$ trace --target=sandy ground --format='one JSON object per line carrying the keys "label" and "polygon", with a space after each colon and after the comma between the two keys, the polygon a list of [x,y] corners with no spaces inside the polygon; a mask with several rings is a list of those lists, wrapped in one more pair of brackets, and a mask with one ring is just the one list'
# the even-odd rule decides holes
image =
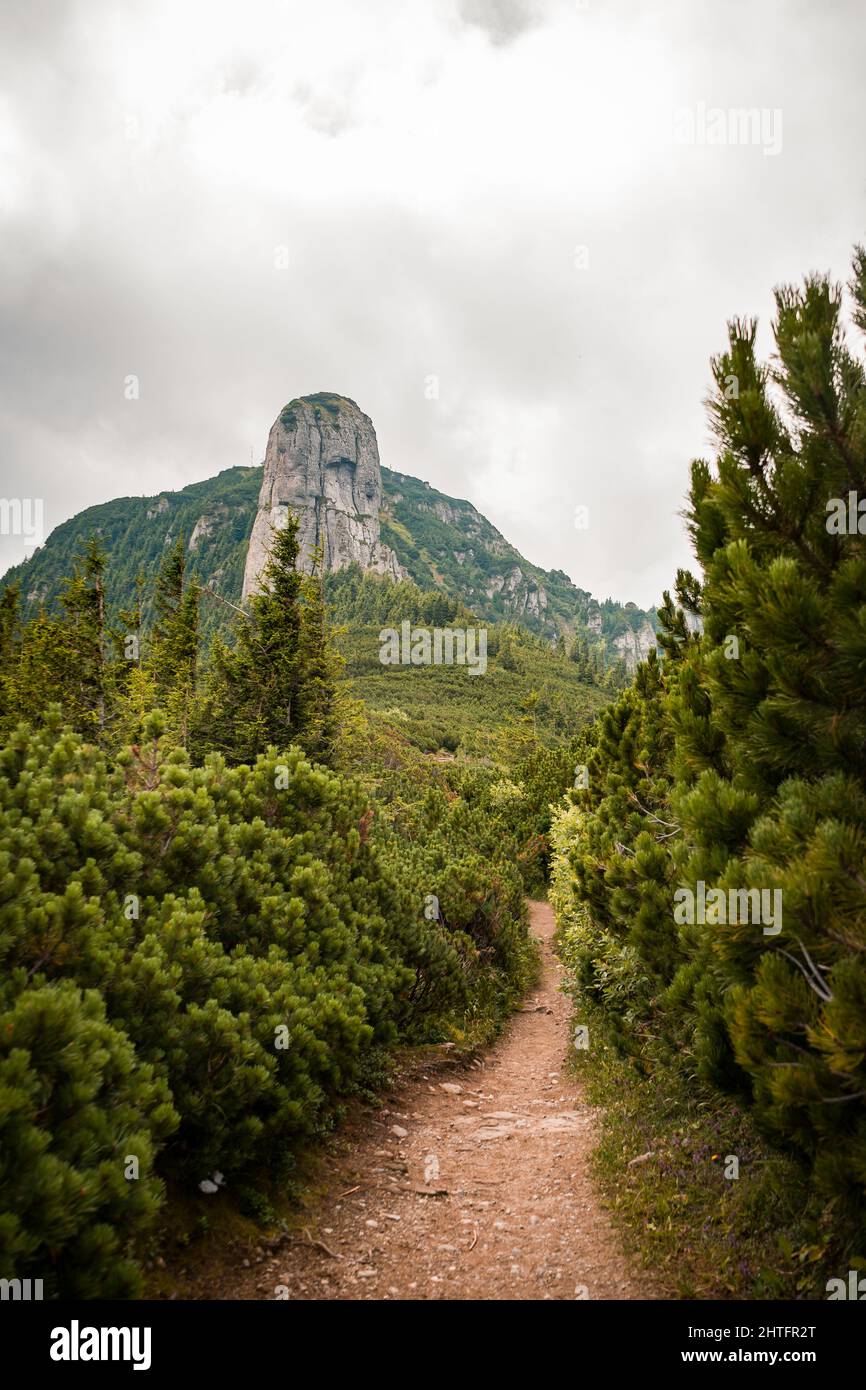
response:
{"label": "sandy ground", "polygon": [[429,1300],[636,1299],[651,1296],[628,1266],[588,1175],[595,1115],[565,1071],[571,1005],[559,991],[561,969],[550,945],[555,923],[549,905],[531,903],[532,928],[541,943],[543,967],[537,992],[529,996],[496,1045],[468,1069],[429,1070],[410,1081],[381,1110],[336,1143],[328,1188],[311,1211],[304,1238],[287,1241],[276,1249],[261,1248],[223,1296],[252,1299]]}

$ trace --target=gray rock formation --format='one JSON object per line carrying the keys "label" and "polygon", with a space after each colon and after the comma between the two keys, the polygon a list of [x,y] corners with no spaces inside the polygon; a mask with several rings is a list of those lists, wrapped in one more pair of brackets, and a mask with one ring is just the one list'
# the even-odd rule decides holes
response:
{"label": "gray rock formation", "polygon": [[502,597],[506,610],[517,618],[528,614],[536,618],[542,617],[548,605],[548,596],[543,587],[535,582],[531,577],[527,578],[519,566],[515,565],[507,574],[491,576],[485,587],[485,593],[489,599],[497,595]]}
{"label": "gray rock formation", "polygon": [[325,571],[336,571],[356,562],[364,569],[400,578],[406,574],[391,550],[380,542],[379,514],[382,492],[378,447],[373,423],[352,400],[325,392],[292,401],[281,413],[271,429],[265,457],[263,481],[246,560],[243,589],[244,598],[255,591],[268,554],[274,530],[284,525],[290,509],[299,519],[299,567],[310,573],[316,549],[321,549]]}
{"label": "gray rock formation", "polygon": [[616,654],[624,659],[628,671],[633,674],[640,662],[646,659],[649,653],[656,645],[655,631],[649,621],[645,620],[637,631],[630,628],[613,639],[612,646]]}
{"label": "gray rock formation", "polygon": [[221,507],[219,515],[205,515],[198,518],[189,539],[187,548],[190,552],[194,551],[201,542],[211,536],[215,529],[225,517],[226,509]]}

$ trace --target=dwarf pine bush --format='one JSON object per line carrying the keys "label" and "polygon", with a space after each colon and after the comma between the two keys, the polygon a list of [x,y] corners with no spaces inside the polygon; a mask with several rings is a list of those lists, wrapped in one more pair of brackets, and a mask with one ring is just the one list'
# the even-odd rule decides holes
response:
{"label": "dwarf pine bush", "polygon": [[[702,577],[679,572],[676,593],[660,610],[663,662],[652,657],[594,730],[587,789],[571,795],[580,812],[557,823],[556,894],[567,932],[574,933],[579,979],[609,1008],[618,1038],[648,1065],[676,1063],[689,1075],[746,1099],[760,1128],[803,1160],[820,1203],[832,1204],[852,1250],[866,1233],[866,699],[866,539],[859,525],[859,497],[866,497],[866,373],[844,339],[841,290],[821,277],[809,277],[803,287],[778,290],[774,367],[756,361],[754,322],[731,323],[728,349],[712,363],[716,389],[709,406],[720,449],[714,462],[693,463],[687,517]],[[698,888],[740,894],[766,890],[783,906],[772,935],[751,919],[674,921],[673,894]],[[633,1016],[622,1013],[616,952],[630,952],[641,967]],[[852,287],[854,324],[866,330],[866,253],[857,250]]]}
{"label": "dwarf pine bush", "polygon": [[[437,1019],[464,1006],[483,965],[504,980],[518,970],[525,933],[519,876],[492,880],[479,857],[457,858],[443,840],[412,853],[396,837],[372,833],[367,800],[355,784],[307,761],[298,749],[269,750],[250,765],[230,766],[216,753],[196,767],[184,752],[162,746],[159,716],[151,716],[144,741],[115,762],[51,717],[38,732],[20,725],[0,754],[0,1161],[0,1276],[52,1273],[53,1293],[132,1292],[136,1276],[129,1249],[159,1206],[161,1175],[192,1186],[217,1168],[231,1176],[285,1156],[287,1146],[319,1132],[336,1097],[353,1090],[371,1047],[427,1035]],[[425,891],[431,883],[446,907],[441,917],[424,916]],[[138,1178],[124,1176],[129,1155],[138,1158]]]}

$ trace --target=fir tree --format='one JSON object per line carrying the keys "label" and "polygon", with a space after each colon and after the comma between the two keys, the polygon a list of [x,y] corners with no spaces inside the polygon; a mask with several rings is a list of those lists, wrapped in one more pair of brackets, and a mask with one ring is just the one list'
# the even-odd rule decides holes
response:
{"label": "fir tree", "polygon": [[106,556],[98,540],[92,537],[75,561],[72,576],[64,582],[60,616],[42,611],[17,631],[14,626],[9,629],[11,644],[4,662],[8,725],[14,724],[18,716],[36,722],[42,719],[51,705],[60,705],[68,722],[88,738],[105,743],[109,737],[112,714],[112,673],[110,669],[110,636],[107,629],[104,578]]}
{"label": "fir tree", "polygon": [[58,672],[68,716],[73,726],[88,737],[105,741],[109,716],[109,640],[106,617],[105,573],[106,555],[101,543],[96,537],[91,537],[76,562],[71,578],[66,582],[61,599],[64,616],[61,642],[57,654],[60,666]]}

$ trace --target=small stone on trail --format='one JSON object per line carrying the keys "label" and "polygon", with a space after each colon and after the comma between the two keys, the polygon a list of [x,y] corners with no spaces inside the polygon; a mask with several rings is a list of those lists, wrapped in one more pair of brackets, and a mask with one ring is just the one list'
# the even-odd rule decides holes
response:
{"label": "small stone on trail", "polygon": [[401,1126],[396,1124],[395,1124],[390,1127],[390,1132],[398,1138],[406,1138],[408,1135],[408,1130]]}

